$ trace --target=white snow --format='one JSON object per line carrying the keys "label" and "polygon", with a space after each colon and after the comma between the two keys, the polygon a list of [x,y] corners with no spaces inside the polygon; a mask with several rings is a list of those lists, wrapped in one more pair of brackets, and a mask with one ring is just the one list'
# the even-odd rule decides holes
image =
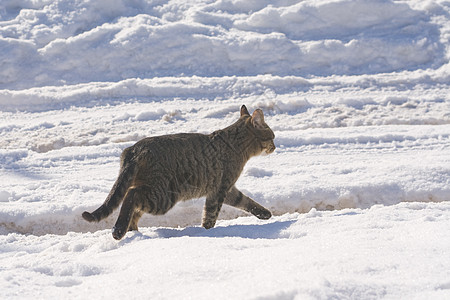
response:
{"label": "white snow", "polygon": [[[171,0],[97,1],[1,0],[0,13],[0,299],[105,298],[196,299],[450,299],[450,3],[443,0],[319,0],[203,0],[189,1]],[[81,213],[101,205],[117,176],[121,151],[143,137],[180,132],[209,132],[229,125],[238,118],[240,105],[246,104],[250,111],[260,107],[276,136],[276,152],[250,160],[236,186],[273,212],[273,218],[264,222],[228,206],[223,208],[216,228],[208,230],[199,227],[204,198],[181,203],[164,216],[143,216],[139,232],[130,232],[118,243],[110,234],[118,212],[96,225],[82,220]]]}

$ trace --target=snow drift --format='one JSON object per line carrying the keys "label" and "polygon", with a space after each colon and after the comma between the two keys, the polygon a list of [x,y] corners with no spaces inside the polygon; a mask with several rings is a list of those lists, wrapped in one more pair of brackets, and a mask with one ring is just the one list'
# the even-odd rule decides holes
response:
{"label": "snow drift", "polygon": [[1,5],[0,40],[1,49],[0,88],[15,89],[37,86],[71,84],[96,81],[117,81],[129,78],[149,78],[165,76],[249,76],[261,74],[308,76],[314,75],[355,74],[370,74],[441,66],[445,61],[445,50],[440,38],[439,26],[433,22],[427,11],[414,10],[408,4],[381,0],[351,1],[270,1],[270,5],[264,1],[197,1],[178,5],[176,1],[108,1],[60,1],[21,1],[19,5],[13,5],[14,1],[3,1]]}

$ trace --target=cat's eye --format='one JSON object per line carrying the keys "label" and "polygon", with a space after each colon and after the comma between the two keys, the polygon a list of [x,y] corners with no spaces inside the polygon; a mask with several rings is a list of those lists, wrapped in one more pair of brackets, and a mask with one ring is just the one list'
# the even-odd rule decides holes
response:
{"label": "cat's eye", "polygon": [[261,142],[270,142],[274,139],[272,138],[263,138],[262,137]]}

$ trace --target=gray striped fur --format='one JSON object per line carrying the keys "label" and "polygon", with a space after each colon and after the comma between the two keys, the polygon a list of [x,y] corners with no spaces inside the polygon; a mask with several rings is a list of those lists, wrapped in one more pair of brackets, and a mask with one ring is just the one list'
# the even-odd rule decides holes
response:
{"label": "gray striped fur", "polygon": [[114,227],[113,234],[114,239],[121,239],[128,230],[138,230],[137,223],[143,212],[158,215],[166,214],[177,202],[206,196],[206,200],[203,215],[202,226],[208,229],[214,226],[223,203],[230,205],[251,213],[261,219],[267,219],[271,217],[270,211],[243,194],[234,185],[248,160],[252,157],[264,152],[268,154],[276,150],[273,142],[274,134],[264,121],[263,112],[258,109],[250,116],[246,107],[242,106],[240,119],[227,128],[216,131],[208,135],[192,133],[185,133],[145,138],[134,145],[124,150],[121,157],[121,167],[119,176],[104,203],[92,213],[84,212],[82,217],[89,222],[99,221],[105,218],[122,203],[118,219]]}

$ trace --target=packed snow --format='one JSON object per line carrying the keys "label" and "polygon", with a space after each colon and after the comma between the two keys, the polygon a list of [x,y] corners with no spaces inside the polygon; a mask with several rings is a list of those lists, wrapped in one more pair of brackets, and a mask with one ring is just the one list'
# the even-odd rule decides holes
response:
{"label": "packed snow", "polygon": [[[0,299],[104,298],[155,299],[381,299],[450,299],[450,2],[442,0],[319,0],[198,0],[194,1],[166,0],[103,1],[91,0],[1,0],[0,13]],[[82,220],[81,212],[94,210],[103,202],[118,174],[121,151],[144,137],[182,132],[209,133],[237,121],[242,103],[251,111],[261,107],[275,135],[276,152],[249,160],[237,184],[239,189],[272,211],[274,216],[265,222],[232,207],[223,207],[216,227],[207,231],[200,226],[204,198],[181,203],[164,216],[143,215],[139,232],[130,232],[119,242],[110,235],[118,212],[96,224]]]}

